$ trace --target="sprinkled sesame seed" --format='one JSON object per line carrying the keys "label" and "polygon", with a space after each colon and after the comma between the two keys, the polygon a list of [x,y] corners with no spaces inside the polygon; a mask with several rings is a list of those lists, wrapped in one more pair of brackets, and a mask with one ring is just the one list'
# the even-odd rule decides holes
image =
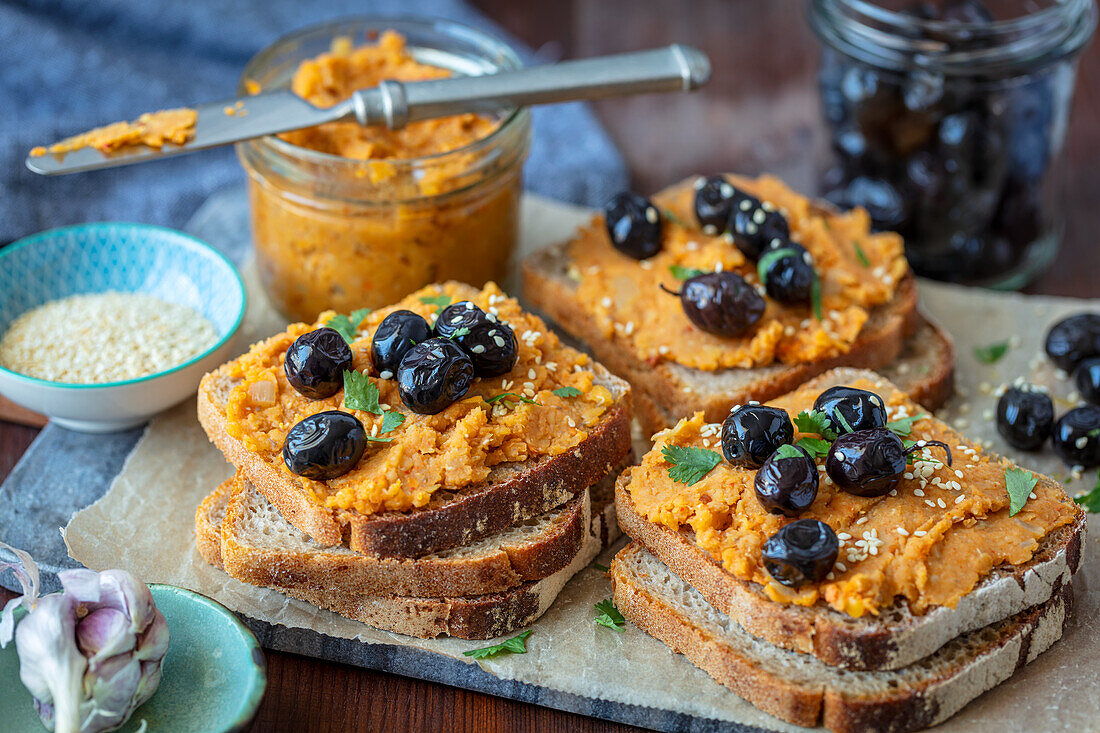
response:
{"label": "sprinkled sesame seed", "polygon": [[654,224],[659,220],[659,215],[655,207],[650,206],[646,208],[645,215],[646,219],[649,223]]}

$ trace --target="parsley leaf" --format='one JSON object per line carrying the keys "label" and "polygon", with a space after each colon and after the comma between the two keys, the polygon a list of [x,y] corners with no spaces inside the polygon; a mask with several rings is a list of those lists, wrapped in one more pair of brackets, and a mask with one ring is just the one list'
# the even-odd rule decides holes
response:
{"label": "parsley leaf", "polygon": [[925,418],[926,414],[922,413],[914,416],[903,418],[888,422],[885,427],[899,436],[904,437],[910,434],[912,426],[915,422]]}
{"label": "parsley leaf", "polygon": [[822,290],[821,281],[815,270],[814,279],[811,288],[811,299],[812,307],[816,320],[820,321],[823,319]]}
{"label": "parsley leaf", "polygon": [[858,241],[852,240],[852,245],[858,260],[863,267],[870,267],[870,262]]}
{"label": "parsley leaf", "polygon": [[673,276],[679,280],[684,280],[704,274],[705,274],[705,271],[700,269],[682,266],[677,264],[672,264],[669,268]]}
{"label": "parsley leaf", "polygon": [[1088,493],[1074,498],[1075,502],[1082,505],[1088,513],[1100,513],[1100,474],[1098,474],[1097,482],[1094,488]]}
{"label": "parsley leaf", "polygon": [[675,213],[668,209],[663,209],[662,213],[664,217],[676,225],[687,228],[688,224],[675,214]]}
{"label": "parsley leaf", "polygon": [[470,333],[470,327],[462,326],[457,329],[451,334],[450,339],[457,339],[467,335]]}
{"label": "parsley leaf", "polygon": [[451,303],[451,298],[443,293],[436,296],[422,296],[419,298],[420,302],[429,305],[433,305],[437,308],[436,313],[441,313],[443,309]]}
{"label": "parsley leaf", "polygon": [[1100,428],[1094,428],[1086,433],[1087,437],[1096,437],[1100,436]]}
{"label": "parsley leaf", "polygon": [[608,566],[597,563],[593,563],[593,567],[598,570],[602,572],[608,572],[610,568]]}
{"label": "parsley leaf", "polygon": [[799,458],[804,457],[803,455],[796,446],[789,444],[783,444],[778,447],[775,454],[780,458]]}
{"label": "parsley leaf", "polygon": [[819,438],[803,437],[797,441],[795,445],[803,448],[814,458],[820,458],[828,455],[831,445],[830,441]]}
{"label": "parsley leaf", "polygon": [[662,454],[672,466],[668,471],[670,478],[675,481],[692,485],[700,480],[722,461],[721,455],[713,451],[697,447],[685,446],[666,445],[662,450]]}
{"label": "parsley leaf", "polygon": [[1013,516],[1021,510],[1028,499],[1038,480],[1032,473],[1019,468],[1014,467],[1005,470],[1006,489],[1010,499],[1010,508],[1009,517]]}
{"label": "parsley leaf", "polygon": [[347,408],[372,413],[378,415],[384,415],[379,403],[379,391],[377,387],[369,377],[361,372],[348,370],[344,372],[344,403]]}
{"label": "parsley leaf", "polygon": [[565,398],[576,397],[583,393],[577,388],[569,386],[563,386],[552,391],[553,394],[559,397]]}
{"label": "parsley leaf", "polygon": [[526,638],[532,634],[533,630],[528,629],[513,637],[495,645],[466,651],[462,654],[476,659],[489,658],[501,653],[506,652],[517,654],[523,654],[527,652],[526,645]]}
{"label": "parsley leaf", "polygon": [[983,364],[992,364],[997,362],[1006,354],[1009,347],[1008,340],[982,347],[974,347],[974,354],[976,359]]}
{"label": "parsley leaf", "polygon": [[808,411],[803,410],[794,419],[794,424],[801,433],[810,433],[818,435],[828,441],[835,440],[837,435],[828,416],[823,412],[814,410]]}
{"label": "parsley leaf", "polygon": [[541,404],[534,400],[525,396],[510,392],[506,392],[491,397],[483,398],[485,402],[490,404],[508,398],[516,399],[524,403],[537,405]]}
{"label": "parsley leaf", "polygon": [[325,325],[337,331],[344,339],[349,344],[353,343],[357,334],[358,328],[361,323],[370,313],[372,309],[366,308],[362,308],[354,311],[349,315],[337,314],[327,319]]}
{"label": "parsley leaf", "polygon": [[405,420],[405,415],[399,412],[393,411],[388,411],[383,414],[383,419],[379,431],[381,433],[387,433],[392,431],[401,425]]}
{"label": "parsley leaf", "polygon": [[621,633],[625,631],[623,624],[625,624],[625,619],[621,613],[614,605],[611,599],[609,598],[595,604],[595,609],[599,612],[593,621],[598,624],[602,625]]}

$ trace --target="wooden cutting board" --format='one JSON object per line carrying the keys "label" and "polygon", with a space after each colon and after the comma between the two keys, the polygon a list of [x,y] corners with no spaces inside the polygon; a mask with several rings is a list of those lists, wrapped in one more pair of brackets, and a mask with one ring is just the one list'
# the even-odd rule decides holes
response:
{"label": "wooden cutting board", "polygon": [[0,396],[0,420],[40,428],[45,426],[48,421],[47,417],[15,404]]}

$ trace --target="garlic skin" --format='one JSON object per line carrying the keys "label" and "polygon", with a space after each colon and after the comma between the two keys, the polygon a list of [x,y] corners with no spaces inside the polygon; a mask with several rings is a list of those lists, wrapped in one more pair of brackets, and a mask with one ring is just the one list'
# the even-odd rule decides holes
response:
{"label": "garlic skin", "polygon": [[[36,598],[36,589],[24,584],[25,595],[17,600],[31,610],[15,629],[14,635],[20,662],[20,678],[35,699],[36,710],[46,728],[57,733],[96,733],[113,730],[127,721],[135,709],[151,697],[159,685],[164,657],[168,650],[170,637],[166,620],[155,605],[147,587],[122,570],[110,570],[102,572],[80,569],[58,573],[64,591]],[[11,615],[7,607],[0,622],[0,633]],[[11,635],[0,634],[0,644],[6,644]],[[19,558],[26,570],[29,558]]]}

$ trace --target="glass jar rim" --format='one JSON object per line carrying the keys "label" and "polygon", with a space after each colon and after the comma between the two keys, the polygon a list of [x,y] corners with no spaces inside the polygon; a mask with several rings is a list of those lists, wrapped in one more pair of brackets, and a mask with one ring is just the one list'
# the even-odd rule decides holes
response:
{"label": "glass jar rim", "polygon": [[1092,36],[1097,24],[1096,0],[1059,0],[1037,11],[1013,18],[986,23],[931,20],[884,7],[870,0],[810,0],[808,11],[811,26],[819,37],[833,47],[856,59],[885,69],[902,70],[918,68],[947,75],[973,76],[979,74],[1011,75],[1052,63],[1079,52]]}
{"label": "glass jar rim", "polygon": [[[494,62],[498,69],[507,70],[523,67],[523,63],[513,48],[501,39],[466,24],[442,18],[402,15],[372,15],[368,14],[343,17],[304,27],[279,38],[255,54],[245,66],[238,83],[238,94],[246,97],[248,83],[254,80],[256,70],[264,67],[276,53],[312,35],[340,35],[339,31],[353,25],[369,25],[401,31],[401,27],[425,31],[441,31],[446,35],[473,42],[499,60]],[[484,137],[457,148],[412,158],[386,158],[373,161],[399,167],[420,167],[445,161],[449,157],[479,152],[496,144],[529,117],[529,111],[524,108],[514,108],[508,112],[494,130]],[[248,141],[240,145],[264,145],[272,152],[286,159],[330,166],[346,165],[350,168],[358,168],[372,161],[336,155],[292,144],[273,135]]]}

